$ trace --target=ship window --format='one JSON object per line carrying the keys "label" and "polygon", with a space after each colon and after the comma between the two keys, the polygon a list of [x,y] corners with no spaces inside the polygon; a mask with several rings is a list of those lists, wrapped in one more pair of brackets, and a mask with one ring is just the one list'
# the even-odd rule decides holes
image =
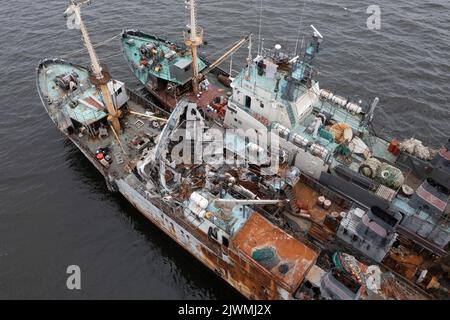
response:
{"label": "ship window", "polygon": [[117,90],[116,95],[120,95],[122,92],[122,88],[121,87]]}
{"label": "ship window", "polygon": [[251,107],[251,103],[252,101],[251,97],[247,96],[246,97],[245,102],[245,106],[246,108],[250,108]]}
{"label": "ship window", "polygon": [[264,103],[261,102],[260,105],[260,106],[263,110],[265,106]]}
{"label": "ship window", "polygon": [[226,237],[222,236],[222,244],[226,247],[228,248],[229,246],[229,239]]}
{"label": "ship window", "polygon": [[218,235],[217,228],[210,227],[208,231],[208,236],[213,239],[218,240]]}
{"label": "ship window", "polygon": [[[397,219],[381,209],[377,207],[372,207],[370,211],[369,210],[369,217],[371,221],[373,220],[373,216],[374,216],[381,220],[389,225],[394,227],[398,223]],[[372,216],[371,218],[370,216],[371,214]]]}

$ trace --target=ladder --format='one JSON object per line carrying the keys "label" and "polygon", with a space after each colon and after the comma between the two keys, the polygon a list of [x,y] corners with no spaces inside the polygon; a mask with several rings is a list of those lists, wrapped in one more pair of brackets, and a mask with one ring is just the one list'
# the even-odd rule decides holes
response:
{"label": "ladder", "polygon": [[294,214],[300,212],[300,210],[297,205],[295,195],[293,190],[291,186],[287,187],[285,191],[286,195],[289,200],[290,205],[291,209]]}
{"label": "ladder", "polygon": [[295,126],[296,123],[296,119],[293,111],[292,109],[292,105],[291,107],[290,105],[286,107],[287,112],[292,126]]}

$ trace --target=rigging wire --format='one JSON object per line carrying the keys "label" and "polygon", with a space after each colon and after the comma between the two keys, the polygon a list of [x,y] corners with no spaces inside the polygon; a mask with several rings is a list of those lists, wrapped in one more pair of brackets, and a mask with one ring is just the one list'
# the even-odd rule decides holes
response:
{"label": "rigging wire", "polygon": [[261,54],[261,38],[262,24],[263,6],[263,0],[261,0],[260,3],[260,10],[259,27],[258,45],[258,56],[262,55]]}
{"label": "rigging wire", "polygon": [[[103,46],[116,39],[121,36],[122,33],[118,33],[112,37],[105,40],[94,45],[92,46],[95,48],[99,48],[97,47]],[[85,48],[77,50],[64,54],[66,55],[62,55],[61,58],[69,58],[86,52],[88,50]]]}
{"label": "rigging wire", "polygon": [[298,28],[298,33],[295,47],[294,56],[298,55],[297,54],[298,49],[298,45],[300,38],[302,30],[302,26],[304,14],[305,7],[307,0],[304,0],[302,8],[300,14],[300,20]]}
{"label": "rigging wire", "polygon": [[102,57],[102,59],[107,60],[111,59],[112,58],[118,57],[119,56],[123,56],[123,53],[120,52],[120,53],[113,54],[108,56]]}

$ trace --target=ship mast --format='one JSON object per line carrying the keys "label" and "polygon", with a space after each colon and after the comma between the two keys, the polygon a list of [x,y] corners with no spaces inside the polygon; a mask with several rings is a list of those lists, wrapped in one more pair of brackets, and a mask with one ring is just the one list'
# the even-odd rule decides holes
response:
{"label": "ship mast", "polygon": [[121,128],[119,120],[120,112],[115,107],[112,100],[110,92],[107,85],[110,80],[110,76],[102,70],[98,57],[90,39],[90,37],[85,25],[81,17],[81,6],[91,1],[83,1],[78,3],[74,0],[71,0],[68,10],[75,14],[76,21],[78,21],[84,44],[89,54],[91,62],[92,70],[95,79],[91,79],[94,84],[101,89],[104,102],[108,112],[108,121],[110,121],[115,132],[117,135],[119,133]]}
{"label": "ship mast", "polygon": [[194,93],[198,93],[198,82],[199,78],[198,61],[197,49],[203,42],[203,29],[197,25],[196,8],[196,0],[189,0],[185,3],[190,7],[190,33],[184,33],[185,43],[191,50],[192,60],[192,72],[193,70],[192,88]]}

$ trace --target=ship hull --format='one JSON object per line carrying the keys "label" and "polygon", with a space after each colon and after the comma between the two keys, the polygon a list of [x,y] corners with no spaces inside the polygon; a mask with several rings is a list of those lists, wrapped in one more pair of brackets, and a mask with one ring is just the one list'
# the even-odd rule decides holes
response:
{"label": "ship hull", "polygon": [[148,220],[178,244],[183,249],[187,251],[201,263],[225,281],[236,290],[245,298],[253,300],[290,300],[294,298],[283,288],[278,286],[273,279],[265,274],[265,272],[246,257],[241,255],[237,255],[231,251],[227,252],[222,248],[217,248],[217,250],[212,250],[196,235],[173,219],[155,204],[149,201],[126,181],[128,177],[124,179],[114,179],[108,175],[104,167],[89,154],[74,138],[62,131],[60,131],[66,138],[72,142],[104,177],[109,189],[119,193],[143,215]]}

